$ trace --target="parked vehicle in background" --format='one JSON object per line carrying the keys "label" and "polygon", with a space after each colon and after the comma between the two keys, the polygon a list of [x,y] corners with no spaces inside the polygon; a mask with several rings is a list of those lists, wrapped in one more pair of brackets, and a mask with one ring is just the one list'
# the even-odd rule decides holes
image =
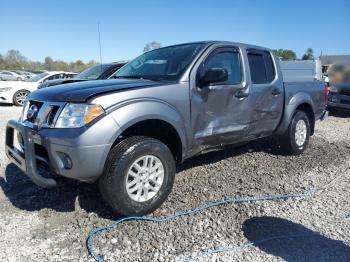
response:
{"label": "parked vehicle in background", "polygon": [[10,72],[12,72],[20,76],[21,77],[21,81],[26,80],[24,79],[28,79],[26,75],[21,71],[15,70],[10,70]]}
{"label": "parked vehicle in background", "polygon": [[350,83],[337,83],[339,84],[334,84],[329,86],[328,107],[328,108],[330,112],[334,112],[338,110],[350,111]]}
{"label": "parked vehicle in background", "polygon": [[[274,135],[279,137],[281,145],[291,154],[300,155],[308,146],[310,136],[314,134],[315,121],[324,116],[326,91],[323,81],[284,82],[279,62],[270,49],[238,43],[211,41],[184,44],[156,49],[145,53],[124,66],[110,80],[79,82],[35,91],[30,95],[19,121],[10,120],[6,130],[6,152],[9,158],[39,186],[48,187],[57,185],[54,175],[49,178],[41,176],[39,166],[44,166],[50,173],[87,182],[99,181],[99,187],[103,197],[117,213],[124,215],[142,215],[153,211],[163,203],[171,191],[174,181],[175,165],[195,155],[220,148],[224,145],[241,143]],[[16,149],[13,142],[14,130],[18,132],[22,148]]]}
{"label": "parked vehicle in background", "polygon": [[22,76],[23,78],[23,80],[28,79],[36,75],[29,72],[17,70],[11,70],[11,71],[16,73]]}
{"label": "parked vehicle in background", "polygon": [[0,81],[21,81],[25,79],[26,78],[14,72],[10,71],[0,71]]}
{"label": "parked vehicle in background", "polygon": [[305,81],[322,80],[322,69],[321,65],[319,61],[311,60],[293,60],[291,61],[280,61],[281,68],[283,76],[284,81],[290,82],[292,81],[297,82],[301,81]]}
{"label": "parked vehicle in background", "polygon": [[63,79],[47,81],[39,85],[38,89],[44,88],[46,87],[69,83],[85,81],[106,79],[108,78],[123,66],[127,63],[122,62],[118,62],[116,63],[110,63],[102,64],[95,65],[85,70],[78,74],[73,78],[69,79]]}
{"label": "parked vehicle in background", "polygon": [[24,81],[8,81],[0,82],[0,103],[10,103],[14,104],[18,106],[23,106],[26,100],[29,93],[35,91],[39,85],[46,81],[64,78],[68,78],[76,75],[75,73],[58,71],[56,72],[44,72]]}
{"label": "parked vehicle in background", "polygon": [[328,107],[329,110],[334,112],[338,110],[343,110],[350,111],[350,65],[345,65],[340,64],[336,65],[332,65],[328,68],[327,73],[327,79],[329,88]]}

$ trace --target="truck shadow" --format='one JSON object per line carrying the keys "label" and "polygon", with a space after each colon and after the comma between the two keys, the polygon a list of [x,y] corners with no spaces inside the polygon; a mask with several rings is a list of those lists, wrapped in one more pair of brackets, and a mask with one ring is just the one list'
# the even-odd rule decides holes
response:
{"label": "truck shadow", "polygon": [[[324,236],[317,232],[307,228],[300,224],[295,223],[285,219],[276,217],[262,216],[264,217],[254,217],[247,220],[243,223],[243,228],[244,236],[251,242],[255,242],[254,246],[265,252],[274,256],[279,257],[286,261],[349,261],[350,255],[350,242],[349,245],[339,240],[334,240]],[[292,235],[301,237],[290,238],[270,239],[273,238],[283,236],[292,236]],[[264,239],[267,241],[260,241]]]}
{"label": "truck shadow", "polygon": [[10,164],[6,167],[5,174],[5,178],[0,177],[0,186],[11,203],[18,208],[29,211],[34,211],[44,209],[52,209],[59,212],[71,212],[78,209],[77,205],[88,213],[93,212],[101,217],[111,219],[116,219],[117,217],[103,200],[99,192],[96,184],[91,184],[81,183],[77,181],[65,179],[60,179],[57,187],[47,189],[38,187],[20,170],[14,165],[14,164]]}

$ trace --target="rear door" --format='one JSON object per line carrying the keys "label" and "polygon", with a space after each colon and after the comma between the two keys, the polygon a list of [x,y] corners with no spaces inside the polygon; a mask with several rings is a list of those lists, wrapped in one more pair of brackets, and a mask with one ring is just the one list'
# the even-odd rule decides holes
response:
{"label": "rear door", "polygon": [[266,50],[254,49],[246,49],[251,79],[250,94],[250,100],[253,101],[251,111],[251,123],[249,132],[251,136],[263,136],[268,135],[276,129],[280,121],[283,111],[284,96],[283,83],[282,79],[278,77],[276,64],[270,52]]}

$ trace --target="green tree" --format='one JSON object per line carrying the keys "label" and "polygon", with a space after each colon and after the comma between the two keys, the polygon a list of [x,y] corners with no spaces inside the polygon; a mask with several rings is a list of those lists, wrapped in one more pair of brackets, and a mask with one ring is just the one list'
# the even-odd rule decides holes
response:
{"label": "green tree", "polygon": [[50,71],[53,70],[54,70],[54,65],[53,67],[54,62],[52,58],[50,57],[45,57],[44,62],[44,67],[45,69]]}
{"label": "green tree", "polygon": [[72,71],[76,72],[80,72],[86,68],[86,65],[81,61],[83,60],[78,60],[72,64]]}
{"label": "green tree", "polygon": [[143,50],[143,52],[147,52],[152,50],[157,49],[161,47],[162,47],[161,43],[154,41],[151,42],[146,44]]}
{"label": "green tree", "polygon": [[4,55],[0,54],[0,71],[5,69],[10,70],[31,70],[35,71],[42,70],[54,71],[52,70],[63,71],[69,71],[80,72],[85,69],[97,63],[93,60],[91,60],[85,64],[82,60],[78,60],[75,62],[68,63],[64,61],[60,60],[53,60],[50,56],[45,57],[44,62],[35,61],[31,61],[28,59],[17,50],[10,50]]}
{"label": "green tree", "polygon": [[296,60],[297,58],[296,53],[294,51],[287,49],[276,49],[272,51],[276,54],[276,57],[277,55],[280,59],[285,60]]}
{"label": "green tree", "polygon": [[312,48],[308,48],[302,58],[304,60],[314,60],[314,55],[313,50]]}
{"label": "green tree", "polygon": [[55,60],[52,65],[54,69],[54,70],[63,71],[69,71],[69,65],[65,62],[61,60]]}
{"label": "green tree", "polygon": [[0,54],[0,69],[3,68],[1,69],[6,69],[7,67],[7,65],[5,61],[4,56]]}
{"label": "green tree", "polygon": [[9,50],[6,54],[4,59],[6,64],[7,64],[7,69],[12,69],[14,70],[19,69],[23,69],[27,64],[27,58],[21,54],[18,50]]}

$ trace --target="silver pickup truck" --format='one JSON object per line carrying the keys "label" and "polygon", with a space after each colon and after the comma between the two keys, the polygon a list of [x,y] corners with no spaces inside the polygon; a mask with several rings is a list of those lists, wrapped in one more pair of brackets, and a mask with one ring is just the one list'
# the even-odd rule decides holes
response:
{"label": "silver pickup truck", "polygon": [[171,191],[177,164],[195,155],[226,145],[256,140],[273,135],[279,137],[283,147],[292,154],[300,154],[307,148],[310,136],[314,133],[315,121],[323,117],[327,92],[323,82],[318,81],[306,82],[284,83],[278,59],[273,55],[270,49],[238,43],[211,41],[170,46],[145,53],[124,66],[109,80],[81,82],[56,86],[39,90],[31,93],[19,121],[8,121],[6,133],[6,152],[9,158],[38,185],[44,187],[56,186],[56,177],[61,176],[87,182],[98,182],[102,196],[117,213],[124,215],[141,215],[151,212],[161,205]]}

